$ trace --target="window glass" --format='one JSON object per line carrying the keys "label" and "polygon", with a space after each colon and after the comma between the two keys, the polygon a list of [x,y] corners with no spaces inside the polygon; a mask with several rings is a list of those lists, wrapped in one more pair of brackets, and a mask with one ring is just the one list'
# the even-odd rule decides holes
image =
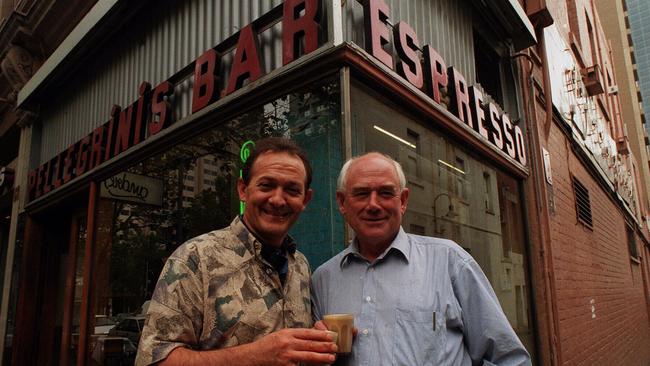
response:
{"label": "window glass", "polygon": [[529,352],[534,352],[534,343],[530,304],[530,293],[523,227],[523,212],[518,181],[495,167],[471,154],[471,147],[448,138],[412,117],[385,98],[361,85],[353,83],[351,93],[354,145],[354,151],[358,154],[370,151],[379,151],[392,157],[403,166],[410,191],[409,201],[402,225],[405,231],[415,234],[452,239],[475,258],[490,281],[507,317]]}
{"label": "window glass", "polygon": [[[266,136],[285,136],[293,139],[306,150],[314,172],[312,183],[314,197],[291,232],[298,243],[298,249],[307,256],[313,269],[343,248],[343,227],[341,218],[333,211],[337,173],[341,163],[340,97],[338,75],[318,82],[268,102],[254,106],[230,121],[216,122],[212,128],[168,148],[165,152],[151,157],[101,183],[102,194],[97,205],[94,272],[91,298],[94,315],[104,315],[116,320],[135,319],[130,323],[113,327],[107,337],[128,340],[137,348],[141,329],[135,321],[143,322],[146,309],[161,270],[167,258],[180,244],[195,236],[228,226],[242,208],[235,188],[242,162],[248,155],[250,142]],[[93,364],[107,364],[104,335],[95,334],[91,336],[88,354]],[[122,364],[132,364],[135,354],[126,345],[118,358]]]}

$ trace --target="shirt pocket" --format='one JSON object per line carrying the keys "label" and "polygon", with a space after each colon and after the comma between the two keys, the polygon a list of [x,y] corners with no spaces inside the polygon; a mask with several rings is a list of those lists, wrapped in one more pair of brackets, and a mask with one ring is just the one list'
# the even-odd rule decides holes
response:
{"label": "shirt pocket", "polygon": [[437,365],[437,361],[440,357],[440,353],[444,351],[444,346],[446,342],[446,334],[445,323],[442,315],[439,311],[431,310],[408,310],[396,308],[396,321],[393,350],[393,365],[418,366]]}

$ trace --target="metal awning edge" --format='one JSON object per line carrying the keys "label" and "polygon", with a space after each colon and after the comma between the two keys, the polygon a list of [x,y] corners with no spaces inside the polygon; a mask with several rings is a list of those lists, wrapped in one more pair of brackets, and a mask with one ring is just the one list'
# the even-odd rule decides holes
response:
{"label": "metal awning edge", "polygon": [[120,0],[99,0],[65,39],[22,88],[18,94],[17,103],[17,108],[23,107],[26,101],[32,97],[46,82],[56,71],[60,69],[67,59],[78,50],[85,37],[87,37],[115,7]]}
{"label": "metal awning edge", "polygon": [[[524,29],[526,30],[528,34],[524,36],[518,37],[520,42],[516,42],[526,44],[527,44],[526,48],[527,47],[533,44],[537,43],[537,41],[534,28],[527,15],[525,11],[520,4],[518,0],[508,0],[511,6],[521,21]],[[526,41],[522,41],[522,39],[527,39]]]}

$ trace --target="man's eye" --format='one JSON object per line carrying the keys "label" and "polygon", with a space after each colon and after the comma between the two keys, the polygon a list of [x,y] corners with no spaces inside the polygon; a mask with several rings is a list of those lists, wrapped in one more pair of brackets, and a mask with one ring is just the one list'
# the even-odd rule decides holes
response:
{"label": "man's eye", "polygon": [[258,186],[259,187],[262,189],[271,189],[272,187],[273,186],[269,183],[261,182],[263,183],[259,183]]}
{"label": "man's eye", "polygon": [[370,196],[370,192],[368,191],[357,191],[352,193],[352,196],[356,198],[365,198]]}
{"label": "man's eye", "polygon": [[294,195],[299,195],[301,194],[301,190],[297,188],[288,188],[287,191],[289,194]]}
{"label": "man's eye", "polygon": [[392,198],[396,196],[395,192],[392,190],[381,190],[380,192],[379,190],[379,195],[384,198]]}

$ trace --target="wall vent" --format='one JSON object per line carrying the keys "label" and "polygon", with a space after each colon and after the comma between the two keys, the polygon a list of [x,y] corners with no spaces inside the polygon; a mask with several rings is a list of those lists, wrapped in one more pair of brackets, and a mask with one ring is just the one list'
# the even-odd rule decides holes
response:
{"label": "wall vent", "polygon": [[574,177],[572,177],[572,182],[574,193],[576,205],[576,209],[577,217],[578,221],[582,223],[589,228],[593,229],[592,212],[590,203],[589,190],[585,186]]}

